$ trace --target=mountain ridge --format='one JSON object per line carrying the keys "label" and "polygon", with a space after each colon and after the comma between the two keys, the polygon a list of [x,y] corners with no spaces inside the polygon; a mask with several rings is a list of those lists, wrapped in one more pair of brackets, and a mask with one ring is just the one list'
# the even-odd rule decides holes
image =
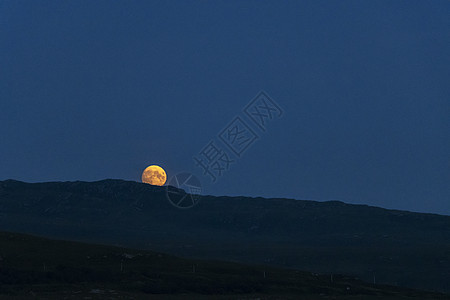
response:
{"label": "mountain ridge", "polygon": [[450,216],[388,209],[365,205],[331,201],[324,202],[279,198],[212,196],[202,196],[197,206],[186,210],[176,209],[166,198],[166,188],[125,180],[108,179],[92,182],[81,181],[30,183],[15,181],[0,181],[0,229],[33,234],[42,236],[108,244],[159,251],[187,257],[228,260],[250,263],[261,263],[316,272],[349,274],[371,282],[374,272],[381,283],[444,291],[449,291],[446,278],[450,277]]}
{"label": "mountain ridge", "polygon": [[[348,203],[342,200],[322,200],[304,199],[300,199],[281,197],[282,198],[274,197],[246,196],[219,196],[206,194],[208,195],[199,195],[203,198],[208,197],[218,198],[241,199],[243,198],[250,199],[275,200],[280,201],[298,201],[316,203],[320,203],[344,205],[356,206],[363,207],[380,209],[393,212],[403,212],[411,214],[432,215],[450,217],[450,215],[428,212],[413,211],[405,209],[390,208],[360,203]],[[158,186],[130,180],[108,178],[99,180],[91,181],[75,180],[77,181],[59,181],[37,182],[29,182],[13,179],[7,179],[0,181],[0,190],[3,183],[9,183],[33,185],[45,185],[52,184],[56,185],[63,184],[115,184],[119,183],[124,184],[137,184],[146,188],[150,187],[156,191],[165,192],[167,188],[178,190],[186,193],[186,191],[180,188],[173,186]]]}

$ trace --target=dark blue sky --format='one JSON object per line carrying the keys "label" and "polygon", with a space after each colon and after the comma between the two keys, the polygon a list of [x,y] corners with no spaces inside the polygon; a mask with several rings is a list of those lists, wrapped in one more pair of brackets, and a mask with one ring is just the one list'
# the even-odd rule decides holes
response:
{"label": "dark blue sky", "polygon": [[[94,180],[109,178],[139,180],[141,171],[149,164],[159,164],[165,168],[169,177],[180,171],[190,171],[198,175],[209,195],[242,195],[322,200],[336,200],[394,208],[450,214],[450,11],[450,1],[129,1],[10,1],[0,0],[0,179],[12,178],[25,181]],[[260,90],[265,90],[284,110],[282,117],[270,123],[265,133],[213,185],[191,159],[231,121]]]}

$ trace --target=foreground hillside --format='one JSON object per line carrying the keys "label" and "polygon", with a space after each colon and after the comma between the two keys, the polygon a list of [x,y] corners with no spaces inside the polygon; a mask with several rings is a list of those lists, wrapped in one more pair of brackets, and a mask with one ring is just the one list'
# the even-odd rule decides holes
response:
{"label": "foreground hillside", "polygon": [[284,199],[272,199],[237,197],[218,197],[204,196],[198,206],[187,210],[176,209],[167,201],[164,188],[120,180],[105,180],[97,182],[61,182],[32,184],[9,180],[0,182],[0,229],[35,234],[43,236],[156,250],[185,257],[228,260],[293,268],[318,273],[336,273],[354,276],[366,281],[393,285],[415,288],[450,292],[450,217],[437,215],[406,212],[359,205],[351,205],[340,202],[320,202]]}
{"label": "foreground hillside", "polygon": [[265,299],[279,298],[296,299],[301,296],[310,299],[388,299],[450,299],[450,296],[395,287],[368,284],[348,277],[334,275],[332,280],[330,275],[321,275],[264,266],[252,266],[226,262],[184,259],[173,256],[155,252],[73,242],[52,240],[7,232],[0,232],[0,298],[46,298],[50,299],[77,298],[106,298],[111,299],[136,298],[141,299],[167,297],[195,299],[201,298],[236,299],[248,299],[258,297]]}

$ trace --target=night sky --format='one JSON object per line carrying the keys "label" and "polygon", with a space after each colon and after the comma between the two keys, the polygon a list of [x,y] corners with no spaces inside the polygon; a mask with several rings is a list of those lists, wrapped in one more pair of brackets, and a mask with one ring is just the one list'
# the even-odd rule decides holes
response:
{"label": "night sky", "polygon": [[[30,182],[83,180],[90,181],[111,178],[140,181],[142,169],[151,164],[161,165],[170,177],[181,171],[194,173],[202,182],[206,194],[255,196],[319,200],[332,200],[425,212],[450,213],[450,1],[72,1],[0,1],[0,181],[9,178]],[[211,142],[235,161],[213,181],[194,160]],[[258,137],[238,156],[225,146],[219,135],[236,119]],[[264,131],[249,118],[243,108],[263,90],[282,111],[266,119]]]}

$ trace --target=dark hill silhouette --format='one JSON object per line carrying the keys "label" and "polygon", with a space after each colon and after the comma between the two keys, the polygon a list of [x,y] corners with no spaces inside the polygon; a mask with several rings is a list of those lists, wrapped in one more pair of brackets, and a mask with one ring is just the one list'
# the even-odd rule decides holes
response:
{"label": "dark hill silhouette", "polygon": [[47,239],[9,232],[0,232],[0,299],[192,299],[338,299],[412,299],[423,300],[450,299],[448,295],[383,285],[375,285],[363,282],[347,276],[334,275],[332,281],[330,275],[321,275],[280,268],[215,261],[186,259],[156,252],[101,245]]}
{"label": "dark hill silhouette", "polygon": [[0,229],[35,234],[50,237],[108,244],[161,251],[188,257],[223,259],[251,263],[261,263],[316,272],[349,274],[371,282],[375,276],[376,282],[416,288],[450,292],[450,217],[446,216],[385,209],[363,205],[352,205],[337,201],[321,202],[286,199],[272,199],[241,197],[222,197],[204,196],[196,207],[186,210],[177,209],[167,201],[165,188],[121,180],[104,180],[96,182],[64,182],[30,183],[9,180],[0,182]]}

